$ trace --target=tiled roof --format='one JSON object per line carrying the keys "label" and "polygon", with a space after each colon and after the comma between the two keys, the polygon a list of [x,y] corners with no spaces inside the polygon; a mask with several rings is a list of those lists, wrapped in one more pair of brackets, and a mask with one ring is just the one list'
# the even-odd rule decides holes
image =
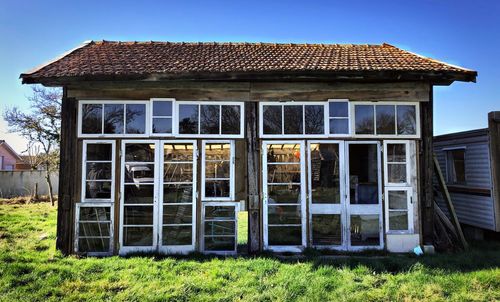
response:
{"label": "tiled roof", "polygon": [[152,42],[128,42],[90,41],[47,64],[21,75],[25,83],[43,82],[42,79],[116,79],[128,77],[144,79],[154,75],[168,75],[172,77],[194,74],[208,74],[212,75],[232,73],[291,73],[298,74],[319,73],[346,74],[356,72],[366,73],[375,72],[437,74],[443,73],[460,76],[469,76],[471,80],[475,80],[476,72],[420,56],[388,44],[376,45],[330,44],[284,44],[262,43],[194,43]]}

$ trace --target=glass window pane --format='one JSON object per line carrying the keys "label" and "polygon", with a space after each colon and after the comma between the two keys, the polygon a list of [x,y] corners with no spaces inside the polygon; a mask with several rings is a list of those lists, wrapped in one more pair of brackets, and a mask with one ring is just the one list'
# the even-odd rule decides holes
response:
{"label": "glass window pane", "polygon": [[172,102],[170,101],[153,101],[153,116],[172,116]]}
{"label": "glass window pane", "polygon": [[186,205],[163,205],[163,224],[187,224],[192,223],[192,211],[193,209],[191,203]]}
{"label": "glass window pane", "polygon": [[138,185],[132,184],[134,185],[124,185],[124,204],[153,204],[154,200],[153,199],[154,189],[154,185]]}
{"label": "glass window pane", "polygon": [[172,119],[170,118],[153,118],[152,127],[152,132],[155,133],[164,133],[168,134],[172,133]]}
{"label": "glass window pane", "polygon": [[275,105],[271,106],[267,105],[263,107],[263,134],[282,134],[282,105],[277,106]]}
{"label": "glass window pane", "polygon": [[329,116],[332,117],[348,117],[348,102],[329,102]]}
{"label": "glass window pane", "polygon": [[139,144],[131,143],[126,145],[125,154],[125,161],[130,162],[155,162],[155,144]]}
{"label": "glass window pane", "polygon": [[200,134],[219,134],[220,112],[220,105],[200,105]]}
{"label": "glass window pane", "polygon": [[124,104],[104,104],[104,134],[122,134],[124,131]]}
{"label": "glass window pane", "polygon": [[407,177],[406,164],[388,164],[388,182],[391,183],[406,183],[407,181]]}
{"label": "glass window pane", "polygon": [[103,143],[101,144],[87,144],[86,147],[87,157],[87,161],[107,161],[105,160],[111,161],[112,159],[112,145],[107,143]]}
{"label": "glass window pane", "polygon": [[267,169],[268,176],[266,181],[269,183],[301,183],[301,177],[300,164],[268,164]]}
{"label": "glass window pane", "polygon": [[131,134],[144,134],[146,125],[146,104],[126,104],[126,133]]}
{"label": "glass window pane", "polygon": [[199,105],[189,105],[185,104],[183,105],[179,105],[179,111],[178,115],[179,131],[180,134],[198,134],[198,111]]}
{"label": "glass window pane", "polygon": [[90,237],[97,237],[110,236],[110,223],[108,222],[101,223],[95,222],[80,222],[79,225],[78,232],[78,236],[83,237],[89,236]]}
{"label": "glass window pane", "polygon": [[398,134],[405,135],[412,135],[416,134],[416,107],[413,105],[397,105],[397,116],[398,130]]}
{"label": "glass window pane", "polygon": [[457,150],[453,150],[447,151],[447,168],[449,171],[447,172],[448,182],[454,184],[466,184],[465,169],[465,149],[459,149]]}
{"label": "glass window pane", "polygon": [[268,226],[268,244],[272,246],[293,246],[302,244],[302,239],[301,226]]}
{"label": "glass window pane", "polygon": [[124,225],[153,225],[153,220],[154,206],[126,206],[123,208],[124,212],[123,214],[124,220]]}
{"label": "glass window pane", "polygon": [[406,162],[406,145],[404,144],[387,144],[387,158],[388,162],[402,162],[402,163]]}
{"label": "glass window pane", "polygon": [[284,134],[303,134],[303,106],[299,105],[288,105],[284,107]]}
{"label": "glass window pane", "polygon": [[330,119],[330,134],[349,134],[349,120],[347,119]]}
{"label": "glass window pane", "polygon": [[374,109],[372,105],[355,105],[355,134],[374,134]]}
{"label": "glass window pane", "polygon": [[267,144],[267,162],[291,162],[289,163],[296,162],[300,162],[300,144]]}
{"label": "glass window pane", "polygon": [[112,174],[111,170],[112,164],[110,163],[99,163],[91,162],[86,164],[86,179],[89,180],[111,180],[112,176]]}
{"label": "glass window pane", "polygon": [[164,166],[164,182],[193,182],[193,164],[189,163],[188,164],[182,163],[166,163]]}
{"label": "glass window pane", "polygon": [[230,162],[228,161],[207,161],[205,164],[205,177],[208,178],[230,178]]}
{"label": "glass window pane", "polygon": [[205,149],[205,159],[208,160],[230,160],[230,150],[231,146],[230,144],[212,143],[210,144],[206,144]]}
{"label": "glass window pane", "polygon": [[205,182],[205,197],[213,198],[218,197],[230,197],[230,181],[228,180],[209,180]]}
{"label": "glass window pane", "polygon": [[164,190],[163,197],[163,203],[193,203],[193,188],[192,184],[168,184],[163,186]]}
{"label": "glass window pane", "polygon": [[311,144],[311,175],[312,203],[327,203],[340,204],[340,180],[339,173],[340,175],[339,144]]}
{"label": "glass window pane", "polygon": [[305,134],[325,134],[324,123],[324,105],[305,105]]}
{"label": "glass window pane", "polygon": [[234,221],[206,221],[204,224],[204,228],[205,236],[229,235],[231,235],[235,236],[235,230],[236,230]]}
{"label": "glass window pane", "polygon": [[177,143],[175,144],[164,144],[164,161],[189,161],[189,162],[193,161],[193,145],[191,144],[187,144]]}
{"label": "glass window pane", "polygon": [[406,211],[390,211],[389,214],[389,229],[395,231],[404,231],[408,230],[408,212]]}
{"label": "glass window pane", "polygon": [[379,215],[351,215],[350,231],[351,233],[351,246],[376,246],[380,245],[379,219]]}
{"label": "glass window pane", "polygon": [[192,226],[164,226],[162,233],[162,245],[192,245]]}
{"label": "glass window pane", "polygon": [[312,217],[312,237],[313,245],[342,245],[342,240],[341,219],[340,214],[323,214],[319,215],[313,214]]}
{"label": "glass window pane", "polygon": [[240,134],[241,130],[240,128],[241,124],[241,119],[240,106],[236,105],[222,105],[222,124],[221,126],[222,134]]}
{"label": "glass window pane", "polygon": [[350,204],[379,204],[378,187],[378,166],[377,145],[373,144],[349,144],[349,162]]}
{"label": "glass window pane", "polygon": [[111,220],[110,211],[110,207],[80,207],[80,215],[79,220],[82,221],[109,221]]}
{"label": "glass window pane", "polygon": [[235,211],[235,207],[233,206],[205,206],[205,220],[215,219],[234,220],[236,212]]}
{"label": "glass window pane", "polygon": [[81,115],[82,119],[82,134],[102,134],[102,104],[82,104],[82,111]]}
{"label": "glass window pane", "polygon": [[123,229],[124,235],[123,233],[124,246],[152,246],[153,242],[153,227],[124,227]]}
{"label": "glass window pane", "polygon": [[78,252],[83,253],[109,252],[110,246],[110,238],[79,238],[78,241]]}
{"label": "glass window pane", "polygon": [[301,203],[300,190],[300,185],[268,185],[268,204],[291,203]]}
{"label": "glass window pane", "polygon": [[408,191],[404,190],[389,190],[388,193],[389,209],[407,210],[408,208]]}
{"label": "glass window pane", "polygon": [[132,163],[125,163],[125,183],[133,183],[137,185],[146,184],[150,184],[154,183],[154,170],[155,166],[154,164]]}
{"label": "glass window pane", "polygon": [[85,193],[85,198],[88,199],[110,199],[112,190],[111,185],[111,181],[88,181],[86,182]]}
{"label": "glass window pane", "polygon": [[395,105],[376,105],[376,114],[377,134],[389,134],[396,135],[395,116]]}
{"label": "glass window pane", "polygon": [[205,251],[234,251],[236,242],[234,237],[205,237],[204,240],[204,247]]}
{"label": "glass window pane", "polygon": [[296,206],[268,205],[268,225],[287,224],[301,224],[301,210],[300,205]]}

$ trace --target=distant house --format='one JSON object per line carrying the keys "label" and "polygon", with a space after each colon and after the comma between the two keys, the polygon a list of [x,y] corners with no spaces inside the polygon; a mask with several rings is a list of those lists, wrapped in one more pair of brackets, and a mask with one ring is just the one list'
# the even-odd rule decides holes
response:
{"label": "distant house", "polygon": [[23,159],[11,148],[5,140],[0,140],[0,171],[12,171],[16,170],[16,165],[24,163]]}
{"label": "distant house", "polygon": [[[434,150],[445,178],[450,195],[460,223],[485,230],[500,232],[500,111],[489,113],[489,128],[448,134],[434,137]],[[438,197],[438,203],[442,209],[446,211],[444,203]]]}

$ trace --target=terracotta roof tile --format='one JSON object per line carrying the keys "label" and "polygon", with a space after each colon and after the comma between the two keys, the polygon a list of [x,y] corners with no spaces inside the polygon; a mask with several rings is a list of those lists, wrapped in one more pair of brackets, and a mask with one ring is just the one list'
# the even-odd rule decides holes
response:
{"label": "terracotta roof tile", "polygon": [[154,42],[128,42],[90,41],[57,59],[34,70],[20,75],[24,82],[34,82],[44,78],[87,78],[103,76],[119,77],[131,76],[146,77],[150,75],[161,74],[178,75],[194,73],[215,73],[296,72],[329,72],[336,73],[360,71],[421,72],[469,74],[475,79],[476,72],[411,53],[388,44],[376,45],[328,44],[287,44],[265,43],[218,43],[214,42],[204,43],[196,42],[192,43]]}

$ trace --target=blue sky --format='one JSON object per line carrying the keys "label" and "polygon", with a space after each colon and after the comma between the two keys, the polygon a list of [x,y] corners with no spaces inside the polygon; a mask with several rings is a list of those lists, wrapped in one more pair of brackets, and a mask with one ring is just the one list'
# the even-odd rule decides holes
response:
{"label": "blue sky", "polygon": [[[26,96],[30,94],[30,86],[20,85],[19,74],[51,59],[87,40],[227,41],[319,43],[362,43],[377,44],[386,42],[414,52],[450,63],[477,70],[479,74],[477,83],[455,83],[448,87],[436,87],[435,92],[435,134],[487,127],[487,112],[500,109],[500,1],[462,1],[430,0],[408,1],[238,1],[90,1],[22,1],[0,0],[0,111],[15,105],[27,109]],[[6,134],[6,123],[0,119],[0,139],[7,139],[17,151],[22,151],[26,143],[11,134]]]}

